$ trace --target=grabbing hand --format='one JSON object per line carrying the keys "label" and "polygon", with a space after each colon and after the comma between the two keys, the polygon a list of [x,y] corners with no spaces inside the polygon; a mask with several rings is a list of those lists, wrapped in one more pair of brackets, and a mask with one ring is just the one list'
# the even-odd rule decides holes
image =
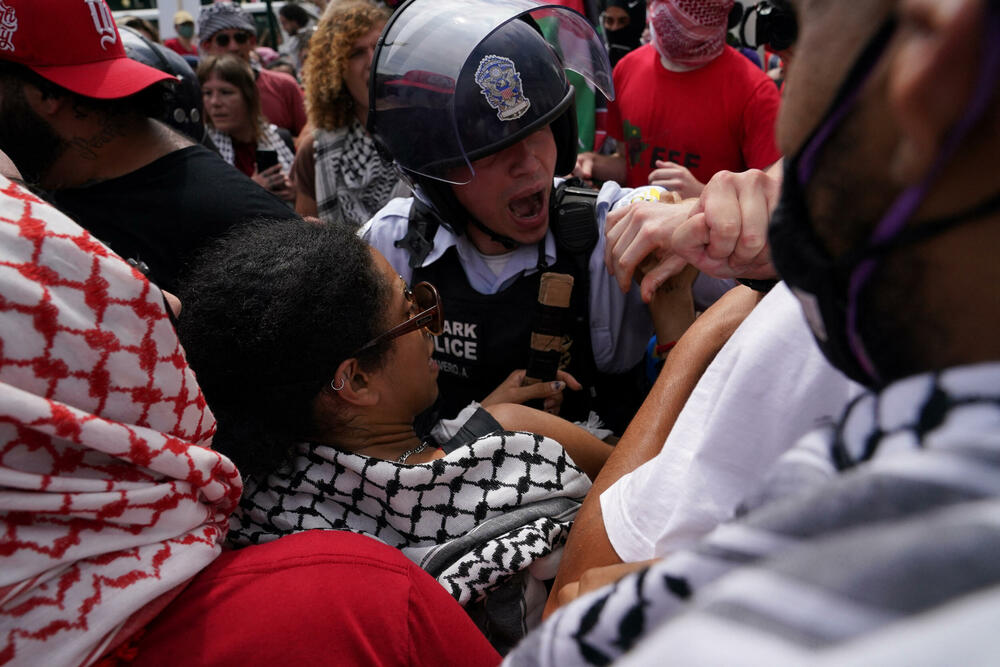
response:
{"label": "grabbing hand", "polygon": [[672,238],[677,227],[686,221],[694,200],[690,203],[670,204],[659,202],[636,202],[623,209],[615,210],[608,213],[606,224],[605,264],[610,274],[614,276],[621,290],[625,292],[629,289],[634,275],[641,280],[640,285],[643,300],[648,303],[656,290],[663,282],[683,269],[687,262],[673,253]]}
{"label": "grabbing hand", "polygon": [[480,402],[483,407],[503,403],[511,403],[522,404],[534,399],[544,399],[544,410],[552,414],[557,414],[563,401],[563,390],[567,387],[573,390],[580,390],[583,386],[570,374],[561,370],[557,371],[557,380],[550,382],[543,382],[530,385],[523,385],[526,372],[523,368],[515,371],[485,398]]}
{"label": "grabbing hand", "polygon": [[656,160],[655,164],[657,168],[651,172],[648,179],[650,184],[659,186],[678,193],[683,199],[694,198],[700,196],[705,186],[685,167],[675,162]]}
{"label": "grabbing hand", "polygon": [[673,252],[705,273],[722,278],[740,278],[763,279],[776,277],[767,242],[767,230],[771,215],[778,203],[782,180],[759,170],[750,170],[742,173],[719,172],[709,181],[687,220],[674,231],[672,242]]}

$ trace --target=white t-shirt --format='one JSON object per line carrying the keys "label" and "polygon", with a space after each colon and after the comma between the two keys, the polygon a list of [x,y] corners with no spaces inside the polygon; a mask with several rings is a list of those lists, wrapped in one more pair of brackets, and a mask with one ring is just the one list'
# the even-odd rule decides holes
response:
{"label": "white t-shirt", "polygon": [[493,273],[497,277],[501,276],[506,266],[513,256],[513,251],[496,255],[486,255],[482,253],[478,253],[486,265]]}
{"label": "white t-shirt", "polygon": [[606,532],[618,555],[626,562],[654,559],[693,542],[730,517],[738,503],[752,491],[773,462],[801,436],[823,421],[838,418],[849,400],[864,390],[828,364],[812,337],[798,303],[784,283],[779,283],[747,317],[706,370],[683,408],[659,455],[620,479],[600,496]]}

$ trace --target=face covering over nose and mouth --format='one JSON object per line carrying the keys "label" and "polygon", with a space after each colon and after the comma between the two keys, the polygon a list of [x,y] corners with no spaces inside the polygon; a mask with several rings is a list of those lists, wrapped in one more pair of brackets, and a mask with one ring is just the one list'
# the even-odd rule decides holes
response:
{"label": "face covering over nose and mouth", "polygon": [[604,34],[610,62],[613,68],[620,59],[641,45],[641,38],[646,22],[646,5],[645,0],[607,0],[603,7],[618,7],[625,10],[630,19],[627,26],[614,30],[604,29]]}
{"label": "face covering over nose and mouth", "polygon": [[913,226],[907,226],[943,170],[970,131],[982,117],[994,97],[1000,70],[1000,3],[993,3],[988,21],[986,46],[976,87],[962,117],[951,130],[930,169],[919,182],[902,192],[878,221],[867,241],[834,259],[815,230],[807,202],[807,189],[815,174],[822,149],[854,107],[869,76],[883,56],[897,26],[894,16],[885,22],[856,60],[829,110],[797,154],[786,160],[781,199],[772,217],[769,233],[773,264],[799,300],[818,345],[831,364],[853,380],[872,388],[880,388],[889,380],[880,369],[880,361],[871,354],[872,344],[864,339],[860,324],[866,318],[879,316],[862,310],[874,274],[886,254],[932,237],[958,225],[980,218],[1000,208],[1000,193],[955,214]]}
{"label": "face covering over nose and mouth", "polygon": [[719,56],[724,48],[729,15],[733,5],[733,0],[654,0],[648,7],[649,24],[652,44],[662,57],[674,64],[693,69],[707,64]]}

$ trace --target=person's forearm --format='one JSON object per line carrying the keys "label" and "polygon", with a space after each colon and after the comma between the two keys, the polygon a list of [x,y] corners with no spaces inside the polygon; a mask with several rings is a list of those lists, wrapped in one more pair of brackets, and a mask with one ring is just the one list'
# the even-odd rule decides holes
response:
{"label": "person's forearm", "polygon": [[693,297],[688,289],[687,294],[672,295],[668,296],[655,293],[650,304],[650,311],[652,315],[657,344],[662,345],[678,341],[695,320],[695,313]]}
{"label": "person's forearm", "polygon": [[684,403],[710,360],[691,348],[702,346],[701,342],[689,336],[681,340],[671,352],[652,390],[631,422],[595,481],[576,517],[564,550],[561,563],[544,611],[543,618],[553,612],[558,606],[557,593],[563,585],[579,580],[583,572],[591,568],[622,562],[607,536],[600,504],[600,495],[620,478],[654,457],[660,450]]}
{"label": "person's forearm", "polygon": [[600,181],[614,181],[620,184],[624,184],[626,177],[626,161],[624,156],[616,153],[612,155],[607,155],[595,154],[592,170],[593,179]]}
{"label": "person's forearm", "polygon": [[649,305],[649,309],[653,322],[657,343],[661,345],[679,341],[683,335],[695,320],[695,311],[692,284],[698,273],[690,264],[682,273],[664,282],[654,293]]}
{"label": "person's forearm", "polygon": [[498,404],[484,407],[505,429],[526,431],[540,434],[559,442],[573,461],[591,480],[595,479],[612,452],[613,448],[582,428],[560,417],[522,405],[514,404]]}
{"label": "person's forearm", "polygon": [[600,505],[600,495],[623,476],[658,455],[680,412],[701,376],[717,353],[757,302],[759,296],[748,288],[740,286],[731,290],[701,317],[696,320],[670,353],[653,388],[620,440],[593,485],[578,513],[567,542],[557,576],[545,607],[544,616],[551,614],[558,606],[558,592],[562,586],[575,581],[588,569],[622,562],[607,536]]}

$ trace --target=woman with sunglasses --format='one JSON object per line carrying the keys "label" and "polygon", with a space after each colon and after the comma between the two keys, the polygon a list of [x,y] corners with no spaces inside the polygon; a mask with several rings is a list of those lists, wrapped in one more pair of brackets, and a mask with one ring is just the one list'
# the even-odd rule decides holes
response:
{"label": "woman with sunglasses", "polygon": [[[242,490],[240,473],[230,460],[211,449],[214,421],[167,317],[158,288],[78,225],[13,181],[20,179],[9,160],[0,152],[0,420],[0,522],[4,536],[0,565],[3,599],[0,627],[0,661],[5,665],[130,665],[150,667],[185,665],[497,665],[499,657],[456,602],[432,578],[396,550],[365,536],[335,531],[312,531],[239,551],[223,551],[222,544]],[[394,629],[390,635],[371,642],[371,627]],[[66,378],[53,382],[52,368],[67,369]]]}
{"label": "woman with sunglasses", "polygon": [[[432,334],[441,332],[443,316],[435,288],[425,283],[408,288],[382,256],[359,240],[347,225],[276,221],[244,228],[210,246],[190,270],[188,283],[181,291],[180,337],[219,425],[213,445],[235,461],[245,478],[245,491],[227,539],[237,547],[266,542],[306,529],[337,529],[363,533],[398,548],[436,578],[468,610],[501,653],[537,621],[546,595],[543,581],[555,575],[543,558],[559,549],[590,483],[611,449],[580,428],[555,416],[520,405],[493,405],[469,410],[474,416],[468,422],[418,436],[413,420],[436,400],[438,366],[432,358]],[[485,618],[498,607],[519,620],[513,624]]]}
{"label": "woman with sunglasses", "polygon": [[208,132],[222,157],[260,185],[290,205],[294,202],[295,194],[289,176],[294,157],[291,138],[287,131],[267,122],[262,113],[259,94],[250,65],[235,55],[205,56],[198,65],[197,73],[201,86]]}

